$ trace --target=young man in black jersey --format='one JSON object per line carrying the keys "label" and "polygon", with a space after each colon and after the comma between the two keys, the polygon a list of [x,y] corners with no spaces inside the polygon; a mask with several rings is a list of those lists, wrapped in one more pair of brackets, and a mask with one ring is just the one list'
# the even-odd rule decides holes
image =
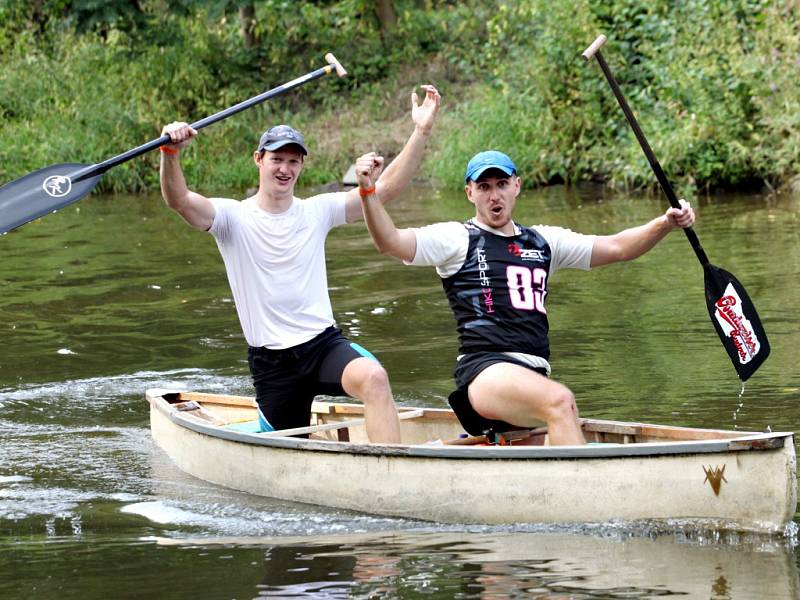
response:
{"label": "young man in black jersey", "polygon": [[435,265],[457,322],[460,354],[455,371],[456,389],[449,400],[465,429],[474,436],[489,430],[502,432],[546,422],[550,444],[584,444],[574,397],[567,387],[550,379],[548,325],[545,304],[549,278],[560,268],[591,268],[637,258],[651,249],[674,228],[691,226],[695,218],[692,208],[683,200],[681,210],[673,208],[648,223],[606,236],[582,235],[563,228],[543,226],[525,227],[514,223],[511,216],[522,185],[513,161],[501,152],[492,150],[479,153],[468,162],[465,178],[465,194],[475,208],[475,217],[464,223],[451,222],[410,229],[397,229],[383,206],[372,197],[361,199],[365,220],[377,249],[412,265]]}

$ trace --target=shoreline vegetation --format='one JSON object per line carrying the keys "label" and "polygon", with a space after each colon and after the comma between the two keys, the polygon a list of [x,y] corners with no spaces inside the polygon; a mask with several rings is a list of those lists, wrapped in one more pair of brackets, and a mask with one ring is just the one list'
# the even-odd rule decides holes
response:
{"label": "shoreline vegetation", "polygon": [[[246,189],[256,182],[251,154],[262,131],[270,125],[286,121],[305,133],[311,152],[302,184],[313,187],[339,180],[357,155],[373,150],[392,158],[410,132],[410,93],[418,83],[434,83],[443,95],[442,110],[420,176],[452,190],[463,186],[463,166],[474,152],[495,147],[513,156],[527,187],[595,182],[619,189],[655,188],[654,178],[596,64],[584,62],[579,54],[602,32],[608,36],[605,55],[670,180],[684,197],[711,190],[800,190],[800,4],[787,0],[688,0],[679,4],[658,0],[646,5],[634,0],[593,3],[586,0],[453,1],[439,0],[269,0],[252,2],[237,0],[92,0],[2,0],[0,10],[0,185],[55,162],[96,163],[158,137],[162,125],[173,120],[195,121],[324,65],[324,52],[333,52],[350,73],[345,79],[326,77],[205,129],[183,159],[187,177],[197,189]],[[107,172],[97,187],[102,192],[138,192],[158,190],[158,152],[153,152]]]}

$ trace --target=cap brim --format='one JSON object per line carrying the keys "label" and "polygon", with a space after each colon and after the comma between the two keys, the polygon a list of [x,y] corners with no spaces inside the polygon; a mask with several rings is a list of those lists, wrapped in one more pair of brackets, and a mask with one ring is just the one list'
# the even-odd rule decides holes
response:
{"label": "cap brim", "polygon": [[514,170],[504,166],[494,165],[483,165],[471,173],[467,174],[465,181],[467,182],[471,180],[476,182],[486,171],[493,170],[498,170],[504,173],[509,177],[515,174]]}
{"label": "cap brim", "polygon": [[309,155],[306,147],[298,142],[289,140],[280,140],[266,145],[260,148],[259,151],[265,150],[268,151],[275,151],[284,147],[288,145],[292,145],[296,146],[301,150],[304,155]]}

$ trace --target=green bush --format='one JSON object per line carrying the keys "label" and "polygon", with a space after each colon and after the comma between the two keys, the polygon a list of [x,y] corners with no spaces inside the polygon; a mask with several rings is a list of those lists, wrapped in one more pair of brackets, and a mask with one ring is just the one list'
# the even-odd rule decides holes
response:
{"label": "green bush", "polygon": [[783,184],[798,171],[798,107],[796,79],[800,34],[797,5],[753,0],[690,0],[680,4],[661,0],[646,4],[633,0],[603,3],[526,0],[499,4],[483,30],[479,22],[461,28],[474,34],[476,44],[468,54],[449,48],[462,68],[485,73],[485,84],[455,110],[435,173],[455,185],[462,165],[471,154],[487,147],[498,147],[512,154],[528,184],[600,179],[616,187],[654,186],[654,177],[596,63],[585,65],[579,54],[601,31],[610,38],[603,52],[666,173],[685,193],[697,188]]}
{"label": "green bush", "polygon": [[[596,63],[583,61],[579,54],[601,31],[610,38],[603,52],[668,176],[684,195],[701,188],[786,184],[798,173],[800,110],[796,81],[800,48],[800,8],[793,2],[758,0],[617,1],[559,0],[478,1],[396,0],[397,25],[383,33],[369,0],[256,1],[256,47],[243,42],[235,1],[141,0],[135,5],[119,0],[86,2],[3,0],[0,9],[0,182],[55,162],[98,162],[159,136],[161,125],[176,119],[194,121],[321,66],[324,52],[333,51],[349,71],[348,78],[329,77],[208,128],[183,161],[190,181],[206,188],[247,188],[255,183],[251,154],[260,132],[275,122],[288,122],[306,131],[315,146],[303,182],[314,184],[335,180],[358,152],[374,149],[394,155],[408,132],[407,88],[418,83],[435,82],[445,99],[426,169],[446,187],[461,187],[465,162],[476,152],[492,146],[512,155],[527,186],[590,180],[626,188],[655,185],[653,176]],[[158,157],[153,153],[110,171],[100,182],[101,191],[136,191],[156,187]]]}

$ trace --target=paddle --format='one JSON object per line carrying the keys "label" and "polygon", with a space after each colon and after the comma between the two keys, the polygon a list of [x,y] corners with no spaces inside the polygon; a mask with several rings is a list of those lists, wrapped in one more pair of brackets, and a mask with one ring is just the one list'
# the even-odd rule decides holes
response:
{"label": "paddle", "polygon": [[[754,306],[742,284],[730,273],[711,264],[692,227],[683,229],[704,271],[706,303],[710,317],[740,379],[745,382],[769,356],[770,348],[766,334]],[[588,61],[595,56],[662,189],[673,207],[682,208],[672,188],[600,51],[607,38],[601,34],[581,55]]]}
{"label": "paddle", "polygon": [[[5,233],[22,225],[73,203],[90,193],[105,172],[114,167],[168,143],[171,139],[166,134],[158,138],[97,164],[89,165],[74,163],[55,164],[36,171],[0,187],[0,233]],[[194,129],[198,130],[286,92],[308,82],[336,71],[341,78],[347,73],[332,53],[327,53],[325,57],[327,65],[219,112],[191,124]]]}

